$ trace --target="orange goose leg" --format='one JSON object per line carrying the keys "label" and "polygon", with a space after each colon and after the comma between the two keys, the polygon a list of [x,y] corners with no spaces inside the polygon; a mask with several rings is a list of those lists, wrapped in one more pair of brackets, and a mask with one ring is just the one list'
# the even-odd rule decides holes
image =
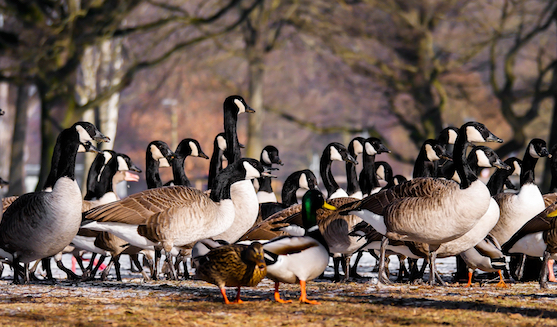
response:
{"label": "orange goose leg", "polygon": [[547,264],[548,270],[548,281],[551,282],[557,282],[557,280],[555,276],[553,268],[554,262],[554,260],[553,259],[549,259]]}
{"label": "orange goose leg", "polygon": [[467,287],[471,287],[473,274],[473,271],[469,270],[468,273],[468,282],[466,286]]}
{"label": "orange goose leg", "polygon": [[220,291],[224,299],[225,304],[231,304],[231,303],[228,299],[226,295],[226,291],[224,287],[223,287],[219,289],[221,290]]}
{"label": "orange goose leg", "polygon": [[507,288],[508,288],[508,285],[504,282],[504,278],[502,274],[501,270],[499,270],[498,273],[500,277],[500,281],[499,282],[496,286],[496,287]]}

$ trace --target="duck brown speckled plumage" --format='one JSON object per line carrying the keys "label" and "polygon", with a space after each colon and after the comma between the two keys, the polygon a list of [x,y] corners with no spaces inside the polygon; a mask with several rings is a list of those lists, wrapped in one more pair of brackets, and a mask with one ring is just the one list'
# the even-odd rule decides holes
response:
{"label": "duck brown speckled plumage", "polygon": [[[226,304],[235,303],[244,303],[240,299],[240,287],[245,286],[252,287],[257,285],[266,275],[266,266],[262,244],[257,241],[249,245],[232,244],[219,247],[212,250],[204,256],[198,259],[199,265],[196,270],[196,277],[219,287],[220,290]],[[234,302],[230,302],[226,295],[225,286],[237,287],[237,295]]]}

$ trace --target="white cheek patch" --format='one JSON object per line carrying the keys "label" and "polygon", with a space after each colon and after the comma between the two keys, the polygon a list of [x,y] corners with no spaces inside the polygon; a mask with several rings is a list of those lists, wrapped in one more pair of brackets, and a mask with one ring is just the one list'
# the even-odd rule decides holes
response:
{"label": "white cheek patch", "polygon": [[472,126],[468,126],[466,129],[466,133],[467,139],[469,142],[485,142],[485,140],[483,136],[481,134],[476,128]]}
{"label": "white cheek patch", "polygon": [[190,141],[189,144],[191,151],[191,156],[198,157],[199,155],[199,150],[197,146],[194,142]]}
{"label": "white cheek patch", "polygon": [[105,151],[103,152],[104,160],[104,161],[105,166],[112,157],[112,154],[109,152]]}
{"label": "white cheek patch", "polygon": [[492,165],[486,155],[484,151],[480,150],[476,150],[476,155],[479,168],[480,167],[484,167],[488,168],[493,166]]}
{"label": "white cheek patch", "polygon": [[124,158],[118,156],[117,158],[118,166],[118,171],[126,171],[130,170],[129,167]]}
{"label": "white cheek patch", "polygon": [[343,161],[342,157],[337,149],[333,146],[331,146],[330,149],[330,160],[333,161]]}
{"label": "white cheek patch", "polygon": [[353,143],[354,153],[356,156],[362,153],[363,153],[363,145],[358,141],[354,141]]}
{"label": "white cheek patch", "polygon": [[247,180],[261,177],[261,175],[259,171],[248,162],[244,160],[243,164],[245,171],[246,169],[246,174],[245,179]]}
{"label": "white cheek patch", "polygon": [[162,168],[166,168],[170,167],[170,165],[167,159],[163,157],[158,160],[159,162],[159,167]]}
{"label": "white cheek patch", "polygon": [[384,180],[385,180],[385,169],[383,165],[381,165],[381,167],[380,165],[376,171],[376,173],[379,179]]}
{"label": "white cheek patch", "polygon": [[83,143],[87,142],[88,141],[93,141],[93,140],[89,134],[82,126],[78,125],[76,125],[76,130],[78,133],[80,142]]}
{"label": "white cheek patch", "polygon": [[540,158],[540,157],[537,153],[534,146],[532,145],[530,145],[529,148],[529,154],[534,158]]}
{"label": "white cheek patch", "polygon": [[258,179],[253,179],[253,185],[256,192],[258,192],[260,187],[260,185]]}
{"label": "white cheek patch", "polygon": [[152,157],[154,160],[158,160],[164,157],[159,149],[155,145],[151,145],[150,148],[151,153]]}
{"label": "white cheek patch", "polygon": [[448,131],[449,137],[448,144],[454,145],[456,141],[458,135],[456,131],[452,130],[450,130]]}
{"label": "white cheek patch", "polygon": [[521,167],[519,163],[515,161],[513,164],[514,164],[514,170],[513,175],[520,176],[521,174]]}
{"label": "white cheek patch", "polygon": [[272,163],[271,161],[268,153],[267,150],[263,150],[261,157],[262,157],[263,161],[264,162],[269,165],[273,164]]}
{"label": "white cheek patch", "polygon": [[81,153],[85,153],[86,151],[85,146],[84,148],[83,144],[80,143],[78,147],[78,151],[76,152]]}
{"label": "white cheek patch", "polygon": [[246,112],[246,109],[244,105],[239,99],[235,99],[234,102],[235,103],[239,110],[239,114],[242,113]]}
{"label": "white cheek patch", "polygon": [[426,155],[429,161],[436,161],[441,159],[439,157],[433,148],[430,144],[426,144],[425,148],[426,152]]}
{"label": "white cheek patch", "polygon": [[309,187],[306,174],[304,173],[303,172],[300,176],[299,181],[299,188],[300,188],[304,189],[309,190]]}
{"label": "white cheek patch", "polygon": [[377,153],[377,151],[375,149],[371,144],[366,142],[365,145],[365,149],[367,154],[370,155],[376,155]]}
{"label": "white cheek patch", "polygon": [[460,184],[461,182],[461,180],[458,174],[455,172],[452,178],[452,180],[453,180],[458,183]]}
{"label": "white cheek patch", "polygon": [[224,137],[220,136],[217,137],[217,142],[218,146],[221,151],[225,151],[227,148],[227,143]]}

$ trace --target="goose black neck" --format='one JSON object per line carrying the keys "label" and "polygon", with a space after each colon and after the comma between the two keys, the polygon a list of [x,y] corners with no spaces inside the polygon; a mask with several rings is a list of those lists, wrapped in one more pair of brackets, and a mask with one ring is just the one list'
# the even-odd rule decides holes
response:
{"label": "goose black neck", "polygon": [[257,179],[259,184],[259,191],[261,191],[271,193],[273,192],[272,185],[272,181],[270,177],[262,177]]}
{"label": "goose black neck", "polygon": [[147,151],[146,160],[146,168],[145,172],[146,176],[146,181],[148,189],[158,188],[163,186],[159,171],[159,161],[154,159],[153,159],[151,151]]}
{"label": "goose black neck", "polygon": [[117,157],[112,157],[102,170],[99,175],[97,179],[92,192],[88,191],[85,200],[90,200],[94,198],[100,198],[107,193],[113,192],[113,178],[117,172],[118,166],[118,161]]}
{"label": "goose black neck", "polygon": [[321,158],[320,163],[320,175],[322,179],[324,185],[327,191],[330,197],[334,192],[340,188],[336,182],[332,174],[331,170],[332,162],[330,158],[330,150],[324,152]]}
{"label": "goose black neck", "polygon": [[225,103],[224,112],[224,121],[225,137],[227,144],[226,150],[224,152],[225,157],[227,158],[229,165],[235,162],[241,158],[241,154],[239,142],[237,136],[237,115],[238,114],[228,108]]}
{"label": "goose black neck", "polygon": [[79,141],[77,139],[77,133],[71,129],[66,129],[60,133],[54,149],[54,153],[58,153],[58,160],[53,158],[51,166],[51,172],[53,176],[55,176],[52,187],[60,177],[67,177],[75,181],[75,166],[77,153],[79,145]]}
{"label": "goose black neck", "polygon": [[[347,188],[347,193],[350,195],[358,192],[361,190],[358,182],[358,178],[356,170],[356,166],[351,162],[346,162],[346,166]],[[355,154],[353,157],[356,158]]]}
{"label": "goose black neck", "polygon": [[223,152],[218,146],[215,141],[215,145],[214,147],[212,157],[211,155],[208,177],[208,188],[211,188],[211,185],[213,185],[214,180],[217,175],[223,168],[223,159],[222,161]]}
{"label": "goose black neck", "polygon": [[361,190],[363,194],[370,194],[374,188],[379,187],[379,181],[376,174],[375,169],[375,155],[369,155],[364,152],[363,157],[362,163],[363,165],[362,170],[360,174],[360,178],[359,182]]}
{"label": "goose black neck", "polygon": [[87,178],[87,188],[86,195],[83,199],[88,200],[94,199],[98,195],[95,193],[95,189],[98,183],[98,178],[102,168],[105,164],[105,156],[101,153],[95,157],[90,167]]}
{"label": "goose black neck", "polygon": [[281,198],[283,205],[290,206],[297,203],[296,193],[299,187],[298,181],[300,178],[301,174],[291,174],[285,181],[282,188],[281,194]]}
{"label": "goose black neck", "polygon": [[511,174],[509,170],[503,169],[497,169],[492,175],[489,180],[487,184],[487,186],[492,196],[503,192],[504,188],[505,182],[510,175]]}
{"label": "goose black neck", "polygon": [[185,173],[185,161],[186,157],[179,156],[179,157],[174,158],[171,163],[173,175],[174,185],[180,185],[184,186],[191,187],[191,184]]}
{"label": "goose black neck", "polygon": [[551,177],[552,175],[549,191],[550,193],[554,193],[557,192],[557,152],[552,158],[550,163]]}
{"label": "goose black neck", "polygon": [[460,186],[461,189],[465,189],[469,187],[472,183],[478,179],[468,163],[466,153],[467,147],[469,143],[466,136],[467,131],[466,130],[467,126],[463,126],[459,131],[456,142],[455,142],[453,158],[455,169],[461,181]]}
{"label": "goose black neck", "polygon": [[230,190],[232,184],[241,180],[245,180],[245,177],[240,173],[238,165],[241,165],[241,162],[237,162],[234,164],[229,165],[224,169],[217,175],[211,188],[211,192],[210,196],[211,200],[215,202],[219,202],[225,199],[231,199]]}
{"label": "goose black neck", "polygon": [[433,162],[428,159],[426,154],[425,149],[422,148],[416,159],[413,170],[412,178],[425,177],[436,177],[437,173],[437,166],[436,162]]}
{"label": "goose black neck", "polygon": [[529,145],[526,150],[523,160],[523,164],[521,173],[520,178],[520,185],[521,187],[529,183],[534,183],[535,179],[535,175],[534,173],[535,167],[538,161],[538,158],[536,158],[530,155],[530,145]]}

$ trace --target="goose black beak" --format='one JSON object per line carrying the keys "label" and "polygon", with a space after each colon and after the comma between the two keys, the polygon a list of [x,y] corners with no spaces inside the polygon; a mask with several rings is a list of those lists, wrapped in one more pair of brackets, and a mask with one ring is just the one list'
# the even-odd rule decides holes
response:
{"label": "goose black beak", "polygon": [[268,170],[264,171],[261,174],[262,178],[263,177],[278,178],[277,177],[276,175],[273,175],[269,172],[271,171],[266,171]]}
{"label": "goose black beak", "polygon": [[353,158],[350,154],[346,154],[346,159],[345,157],[344,161],[349,162],[355,165],[359,165],[358,164],[357,160]]}
{"label": "goose black beak", "polygon": [[0,187],[1,189],[4,185],[5,186],[9,185],[9,182],[1,178],[0,179]]}
{"label": "goose black beak", "polygon": [[492,142],[503,143],[503,140],[491,133],[488,137],[487,136],[486,142]]}
{"label": "goose black beak", "polygon": [[88,145],[85,145],[86,152],[96,153],[97,154],[101,153],[101,151],[93,145],[89,143]]}
{"label": "goose black beak", "polygon": [[499,160],[493,164],[496,168],[501,169],[510,170],[511,168],[511,167],[500,160]]}
{"label": "goose black beak", "polygon": [[4,115],[5,113],[6,112],[2,109],[0,109],[0,116]]}
{"label": "goose black beak", "polygon": [[133,172],[141,173],[142,171],[141,169],[134,165],[133,164],[130,168],[130,171],[135,171]]}
{"label": "goose black beak", "polygon": [[246,106],[245,112],[248,113],[255,113],[256,111],[252,108],[248,106]]}
{"label": "goose black beak", "polygon": [[206,159],[210,159],[209,158],[205,153],[201,152],[200,152],[198,156],[199,157]]}
{"label": "goose black beak", "polygon": [[245,145],[240,143],[239,144],[240,149],[241,148],[245,148]]}
{"label": "goose black beak", "polygon": [[102,134],[101,132],[97,131],[93,139],[98,142],[110,142],[110,138]]}
{"label": "goose black beak", "polygon": [[551,156],[548,150],[546,149],[548,148],[543,147],[545,148],[542,148],[540,155],[540,157],[546,157],[551,158]]}
{"label": "goose black beak", "polygon": [[391,152],[385,145],[381,144],[379,150],[376,152],[381,153],[391,153]]}

